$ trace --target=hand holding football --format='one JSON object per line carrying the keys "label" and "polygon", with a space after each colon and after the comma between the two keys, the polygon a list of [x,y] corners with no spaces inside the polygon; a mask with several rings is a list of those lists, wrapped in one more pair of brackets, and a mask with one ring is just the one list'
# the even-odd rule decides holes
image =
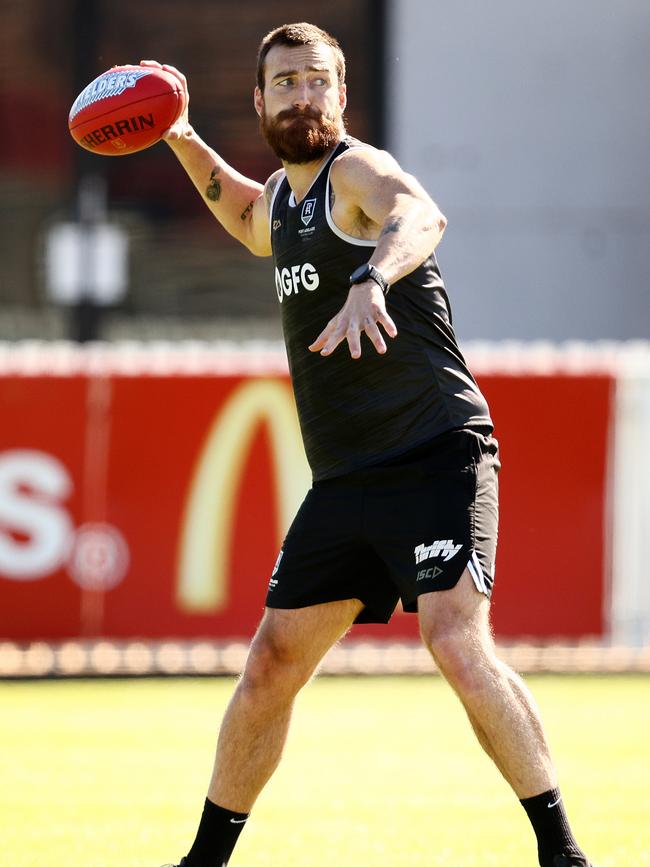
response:
{"label": "hand holding football", "polygon": [[79,94],[70,111],[68,122],[70,132],[77,144],[94,153],[110,156],[119,156],[137,152],[155,144],[169,131],[169,138],[178,136],[187,123],[187,90],[184,77],[172,67],[164,67],[152,61],[146,61],[139,65],[116,66],[99,76]]}
{"label": "hand holding football", "polygon": [[162,137],[164,140],[173,141],[179,139],[185,133],[189,126],[189,91],[187,85],[186,77],[175,67],[167,64],[163,65],[156,61],[150,60],[141,60],[140,65],[144,67],[151,67],[162,70],[177,78],[183,91],[185,101],[182,109],[175,121],[168,129],[164,131]]}

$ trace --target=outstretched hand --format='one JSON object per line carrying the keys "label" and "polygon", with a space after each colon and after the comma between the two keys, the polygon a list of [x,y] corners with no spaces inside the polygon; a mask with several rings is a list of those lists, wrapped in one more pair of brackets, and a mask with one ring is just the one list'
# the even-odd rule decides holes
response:
{"label": "outstretched hand", "polygon": [[163,64],[153,60],[141,60],[140,65],[146,67],[153,67],[164,70],[177,78],[181,84],[185,97],[183,110],[175,122],[163,133],[162,138],[167,141],[175,141],[183,137],[184,133],[189,129],[189,94],[186,77],[177,69],[174,66]]}
{"label": "outstretched hand", "polygon": [[394,338],[397,334],[397,328],[391,317],[387,314],[384,294],[374,281],[368,281],[351,287],[345,304],[336,316],[332,318],[316,340],[308,347],[311,352],[319,352],[323,356],[328,356],[346,339],[352,359],[358,359],[361,354],[361,332],[365,332],[379,354],[384,354],[388,349],[378,326],[380,322],[387,336]]}

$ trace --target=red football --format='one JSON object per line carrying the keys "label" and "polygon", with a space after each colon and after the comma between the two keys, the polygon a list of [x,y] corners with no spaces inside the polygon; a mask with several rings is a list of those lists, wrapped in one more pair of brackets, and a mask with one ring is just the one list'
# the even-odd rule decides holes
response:
{"label": "red football", "polygon": [[149,147],[159,141],[163,132],[175,122],[185,107],[185,93],[180,81],[172,74],[156,67],[125,65],[112,68],[95,79],[81,92],[73,104],[69,114],[68,124],[71,135],[78,144],[94,153],[110,156],[131,154]]}

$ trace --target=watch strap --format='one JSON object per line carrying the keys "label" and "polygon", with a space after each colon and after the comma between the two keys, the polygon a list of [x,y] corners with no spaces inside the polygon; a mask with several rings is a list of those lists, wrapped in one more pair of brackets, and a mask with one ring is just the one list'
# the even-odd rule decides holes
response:
{"label": "watch strap", "polygon": [[381,289],[384,295],[388,293],[390,286],[381,273],[376,267],[368,263],[363,269],[359,269],[359,276],[355,276],[356,272],[350,277],[350,285],[355,285],[372,279]]}

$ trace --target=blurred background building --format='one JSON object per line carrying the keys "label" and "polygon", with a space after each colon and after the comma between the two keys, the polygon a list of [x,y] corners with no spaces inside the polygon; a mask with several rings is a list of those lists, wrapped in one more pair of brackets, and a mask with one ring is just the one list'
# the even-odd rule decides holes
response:
{"label": "blurred background building", "polygon": [[382,56],[381,3],[356,0],[320,11],[321,4],[247,2],[243,4],[198,0],[183,4],[157,0],[134,3],[123,0],[3,0],[1,111],[9,121],[0,145],[1,238],[0,339],[65,337],[74,326],[67,311],[49,301],[43,252],[48,230],[56,221],[75,219],[80,178],[92,178],[95,189],[106,189],[108,218],[126,231],[130,252],[126,298],[105,317],[100,331],[105,339],[228,335],[280,337],[270,261],[256,259],[219,229],[168,148],[163,143],[128,160],[96,157],[77,147],[67,132],[67,115],[72,101],[85,84],[111,66],[153,57],[185,71],[191,86],[191,120],[201,135],[241,172],[263,182],[278,164],[260,137],[252,101],[257,47],[263,35],[279,23],[304,19],[315,12],[318,23],[336,34],[351,57],[349,83],[352,98],[348,115],[350,130],[364,139],[381,141],[383,117]]}
{"label": "blurred background building", "polygon": [[58,338],[76,334],[78,316],[49,297],[44,252],[48,229],[79,214],[79,180],[90,175],[98,191],[106,190],[107,218],[125,231],[129,248],[127,292],[101,320],[103,338],[254,336],[280,337],[269,261],[252,258],[218,227],[165,145],[124,159],[86,155],[70,138],[66,124],[68,110],[79,89],[108,67],[153,56],[185,71],[191,86],[191,119],[201,135],[242,172],[263,181],[277,164],[259,136],[252,101],[256,50],[261,37],[280,22],[308,19],[335,33],[347,55],[349,71],[348,127],[353,135],[391,149],[439,203],[451,222],[439,254],[462,338],[630,338],[646,336],[649,316],[650,142],[646,94],[650,68],[650,8],[645,0],[548,2],[543,5],[504,0],[488,4],[473,0],[444,4],[421,0],[349,0],[328,4],[282,0],[234,4],[223,0],[138,0],[2,0],[0,105],[5,122],[0,144],[0,254],[0,339]]}

